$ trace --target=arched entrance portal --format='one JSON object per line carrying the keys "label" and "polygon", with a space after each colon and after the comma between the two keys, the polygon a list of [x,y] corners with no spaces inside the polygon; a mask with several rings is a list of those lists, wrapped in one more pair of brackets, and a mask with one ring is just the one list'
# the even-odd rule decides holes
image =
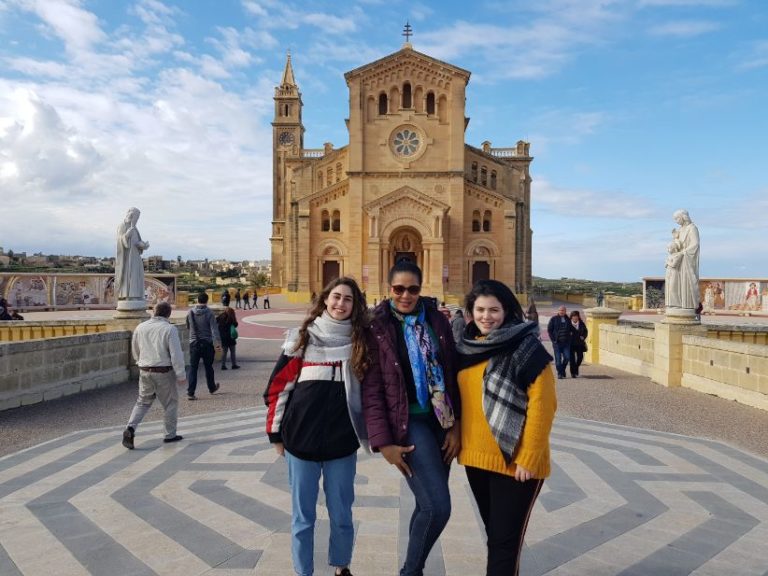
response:
{"label": "arched entrance portal", "polygon": [[472,266],[472,285],[481,280],[486,280],[490,279],[490,264],[486,261],[475,261]]}
{"label": "arched entrance portal", "polygon": [[341,275],[340,264],[340,255],[338,249],[332,246],[330,246],[324,250],[322,265],[322,284],[321,289],[328,285],[331,281],[336,279]]}
{"label": "arched entrance portal", "polygon": [[403,227],[394,231],[391,237],[389,254],[391,255],[390,261],[387,265],[388,269],[397,262],[403,259],[406,259],[422,267],[423,258],[422,236],[415,230],[409,227]]}

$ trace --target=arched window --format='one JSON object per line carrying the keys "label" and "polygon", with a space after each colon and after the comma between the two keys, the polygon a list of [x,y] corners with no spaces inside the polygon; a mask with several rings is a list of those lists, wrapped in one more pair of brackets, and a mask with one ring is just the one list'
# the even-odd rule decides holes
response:
{"label": "arched window", "polygon": [[330,186],[333,182],[333,168],[329,166],[327,173],[327,185]]}
{"label": "arched window", "polygon": [[330,219],[328,210],[323,210],[321,216],[321,231],[326,232],[330,230]]}
{"label": "arched window", "polygon": [[323,172],[322,171],[318,171],[318,188],[323,188],[324,186]]}
{"label": "arched window", "polygon": [[478,210],[474,210],[476,211],[473,211],[472,220],[472,232],[478,232],[481,230],[480,213]]}
{"label": "arched window", "polygon": [[284,116],[290,116],[290,106],[289,104],[285,104],[284,111]]}
{"label": "arched window", "polygon": [[483,215],[483,217],[482,228],[484,232],[490,232],[491,230],[491,212],[488,210],[486,210]]}
{"label": "arched window", "polygon": [[472,162],[471,169],[471,178],[473,182],[477,182],[478,176],[478,163],[476,162]]}
{"label": "arched window", "polygon": [[403,84],[402,101],[402,106],[404,109],[408,109],[412,108],[412,100],[411,85],[408,81]]}
{"label": "arched window", "polygon": [[379,96],[379,103],[378,107],[379,111],[379,115],[386,115],[388,112],[388,99],[386,93],[381,93]]}
{"label": "arched window", "polygon": [[487,186],[487,169],[486,165],[481,167],[480,178],[481,183],[483,186]]}
{"label": "arched window", "polygon": [[490,184],[491,188],[495,190],[497,187],[497,172],[494,170],[491,171],[491,175]]}
{"label": "arched window", "polygon": [[340,211],[338,210],[334,210],[333,212],[332,223],[332,231],[336,232],[340,231]]}
{"label": "arched window", "polygon": [[337,162],[336,167],[336,182],[339,182],[341,178],[342,172],[342,164]]}
{"label": "arched window", "polygon": [[435,115],[435,94],[432,92],[428,92],[426,99],[426,111],[428,115]]}

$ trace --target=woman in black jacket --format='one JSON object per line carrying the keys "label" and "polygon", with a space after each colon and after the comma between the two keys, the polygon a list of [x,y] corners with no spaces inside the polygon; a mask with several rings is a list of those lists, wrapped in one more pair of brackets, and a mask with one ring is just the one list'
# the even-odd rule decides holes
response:
{"label": "woman in black jacket", "polygon": [[349,570],[354,540],[352,513],[357,451],[360,446],[368,447],[366,428],[363,418],[360,381],[367,366],[366,344],[364,334],[367,304],[354,279],[343,277],[331,282],[314,302],[313,308],[300,329],[290,331],[283,346],[283,351],[271,376],[264,397],[268,407],[266,427],[270,442],[287,461],[292,500],[292,557],[296,574],[313,574],[314,531],[319,482],[321,474],[330,523],[329,562],[339,576],[352,576]]}
{"label": "woman in black jacket", "polygon": [[575,310],[570,313],[570,318],[572,327],[571,334],[570,359],[569,363],[571,376],[575,379],[579,374],[579,368],[583,360],[583,356],[587,349],[586,341],[588,334],[587,327],[580,317],[580,312]]}
{"label": "woman in black jacket", "polygon": [[240,367],[236,361],[236,337],[234,337],[232,327],[236,328],[238,324],[234,310],[228,306],[224,311],[219,314],[216,318],[221,339],[222,349],[222,359],[221,370],[227,370],[226,363],[227,351],[229,351],[232,369],[239,369]]}

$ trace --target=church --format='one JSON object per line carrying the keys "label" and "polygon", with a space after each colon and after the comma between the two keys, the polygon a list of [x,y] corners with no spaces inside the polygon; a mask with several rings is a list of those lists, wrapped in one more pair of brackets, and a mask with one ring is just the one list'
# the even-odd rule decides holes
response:
{"label": "church", "polygon": [[344,74],[349,91],[348,144],[338,148],[327,142],[322,149],[305,149],[301,93],[288,55],[281,81],[274,94],[273,161],[272,281],[292,301],[307,301],[333,278],[343,275],[355,277],[371,303],[388,295],[387,272],[394,262],[407,257],[423,269],[423,293],[450,304],[460,302],[476,280],[493,278],[504,282],[520,295],[531,289],[530,166],[529,143],[519,140],[514,147],[499,148],[486,141],[477,148],[464,141],[469,120],[465,112],[465,95],[471,72],[416,51],[407,40],[399,51]]}

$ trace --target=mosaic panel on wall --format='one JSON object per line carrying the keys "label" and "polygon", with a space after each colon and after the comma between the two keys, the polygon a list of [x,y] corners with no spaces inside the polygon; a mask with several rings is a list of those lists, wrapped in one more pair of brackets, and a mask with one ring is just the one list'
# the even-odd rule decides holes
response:
{"label": "mosaic panel on wall", "polygon": [[[750,312],[768,312],[768,280],[764,279],[700,279],[699,285],[700,297],[704,313],[721,311]],[[659,278],[644,278],[645,306],[648,309],[657,309],[664,308],[664,280]]]}
{"label": "mosaic panel on wall", "polygon": [[[5,297],[16,310],[26,310],[46,308],[116,308],[116,301],[114,287],[114,276],[107,274],[22,274],[0,273],[0,296]],[[157,302],[165,301],[175,304],[176,288],[176,276],[163,275],[157,276],[145,275],[145,297],[148,306],[154,306]]]}

